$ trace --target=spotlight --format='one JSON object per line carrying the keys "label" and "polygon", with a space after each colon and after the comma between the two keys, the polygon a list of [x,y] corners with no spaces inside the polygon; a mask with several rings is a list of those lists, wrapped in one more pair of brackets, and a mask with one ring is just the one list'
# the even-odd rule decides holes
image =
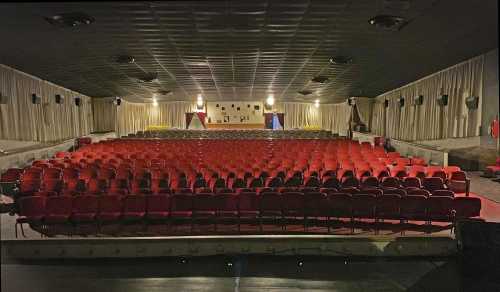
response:
{"label": "spotlight", "polygon": [[269,94],[266,100],[267,105],[271,106],[274,105],[275,99],[274,100],[274,96],[273,94]]}
{"label": "spotlight", "polygon": [[233,265],[234,264],[230,261],[229,261],[226,263],[227,267],[231,268]]}
{"label": "spotlight", "polygon": [[299,260],[297,263],[297,265],[300,269],[301,266],[302,268],[304,264],[302,260]]}
{"label": "spotlight", "polygon": [[185,258],[181,258],[180,261],[181,264],[186,264],[187,263],[187,259]]}

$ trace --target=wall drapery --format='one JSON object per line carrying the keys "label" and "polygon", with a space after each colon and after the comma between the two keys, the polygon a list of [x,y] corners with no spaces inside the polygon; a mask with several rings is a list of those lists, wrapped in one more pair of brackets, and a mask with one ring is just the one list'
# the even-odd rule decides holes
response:
{"label": "wall drapery", "polygon": [[[93,128],[91,98],[19,71],[4,65],[0,64],[0,93],[8,98],[8,104],[0,104],[0,139],[48,142],[69,139],[90,134]],[[32,93],[41,97],[41,104],[32,104]],[[56,94],[62,95],[65,99],[63,104],[56,104],[55,99]],[[76,107],[74,100],[78,96],[81,100],[81,105]]]}
{"label": "wall drapery", "polygon": [[123,136],[140,131],[144,131],[148,126],[157,125],[165,125],[174,128],[186,129],[186,124],[185,113],[196,111],[196,102],[185,102],[181,101],[177,102],[171,102],[159,103],[156,107],[149,103],[133,103],[122,100],[121,105],[116,107],[116,131],[119,136]]}
{"label": "wall drapery", "polygon": [[285,129],[303,128],[316,127],[321,127],[321,113],[320,109],[314,106],[314,104],[308,103],[299,103],[285,102],[281,102],[276,104],[275,108],[277,112],[284,113],[285,122],[284,120]]}
{"label": "wall drapery", "polygon": [[114,98],[94,98],[92,101],[93,115],[94,131],[99,132],[115,131],[116,127],[117,112],[116,105],[114,102]]}
{"label": "wall drapery", "polygon": [[349,129],[349,122],[351,118],[352,108],[346,101],[342,103],[334,104],[321,104],[321,126],[323,130],[327,130],[332,132],[333,134],[337,134],[343,136],[347,136]]}
{"label": "wall drapery", "polygon": [[[417,140],[443,139],[457,137],[469,137],[479,135],[479,128],[481,121],[481,110],[484,54],[431,75],[407,85],[378,96],[372,120],[372,132],[376,134],[384,134],[384,128],[386,137],[410,141]],[[471,110],[466,107],[465,99],[470,96],[479,96],[479,110]],[[437,104],[437,97],[443,94],[448,94],[448,106],[442,107]],[[424,96],[423,105],[414,105],[414,99],[420,95]],[[405,97],[405,107],[400,107],[397,100],[400,97]],[[389,107],[384,109],[384,100],[389,100]],[[386,123],[383,123],[383,113],[385,109]]]}
{"label": "wall drapery", "polygon": [[371,129],[372,117],[372,115],[374,100],[373,98],[363,97],[355,97],[356,109],[359,117],[362,123],[366,126],[368,130]]}

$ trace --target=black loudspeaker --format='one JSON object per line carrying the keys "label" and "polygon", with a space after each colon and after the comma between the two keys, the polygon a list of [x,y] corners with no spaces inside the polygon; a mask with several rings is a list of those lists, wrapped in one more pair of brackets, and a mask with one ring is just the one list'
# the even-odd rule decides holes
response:
{"label": "black loudspeaker", "polygon": [[443,106],[447,106],[448,104],[448,95],[445,94],[440,96],[437,99],[438,105]]}
{"label": "black loudspeaker", "polygon": [[58,104],[63,104],[64,102],[64,97],[58,94],[56,94],[55,97],[55,102]]}
{"label": "black loudspeaker", "polygon": [[4,96],[2,92],[0,92],[0,104],[8,104],[9,102],[9,100],[7,96]]}
{"label": "black loudspeaker", "polygon": [[31,97],[32,99],[32,103],[35,104],[41,104],[41,97],[37,96],[34,92],[34,95],[33,93]]}
{"label": "black loudspeaker", "polygon": [[389,107],[389,100],[386,99],[384,102],[384,107],[387,108]]}
{"label": "black loudspeaker", "polygon": [[355,98],[348,98],[348,105],[353,106],[355,105]]}
{"label": "black loudspeaker", "polygon": [[74,98],[75,104],[78,108],[81,104],[81,98],[77,97]]}
{"label": "black loudspeaker", "polygon": [[423,103],[423,95],[420,95],[414,99],[416,100],[414,101],[415,105],[422,105]]}
{"label": "black loudspeaker", "polygon": [[398,97],[398,102],[400,107],[404,107],[405,102],[405,98],[404,97],[400,97],[399,99]]}
{"label": "black loudspeaker", "polygon": [[116,101],[116,105],[119,106],[121,105],[121,98],[117,98]]}
{"label": "black loudspeaker", "polygon": [[475,96],[471,96],[466,98],[465,102],[468,109],[477,109],[478,107],[479,97]]}

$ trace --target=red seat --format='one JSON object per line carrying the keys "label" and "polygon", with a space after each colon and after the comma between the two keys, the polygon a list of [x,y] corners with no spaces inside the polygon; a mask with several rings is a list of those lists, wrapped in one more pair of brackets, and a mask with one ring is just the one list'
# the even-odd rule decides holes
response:
{"label": "red seat", "polygon": [[47,197],[45,208],[44,222],[48,224],[58,224],[67,223],[72,213],[72,197],[66,196],[55,196],[51,197]]}
{"label": "red seat", "polygon": [[325,188],[337,188],[337,190],[340,186],[340,184],[337,178],[335,177],[325,177],[327,178],[323,180],[322,187]]}
{"label": "red seat", "polygon": [[239,202],[238,207],[239,218],[257,218],[259,214],[259,203],[260,195],[254,192],[243,192],[238,195]]}
{"label": "red seat", "polygon": [[401,187],[400,180],[396,177],[383,177],[380,186],[383,188],[399,188]]}
{"label": "red seat", "polygon": [[382,190],[378,188],[367,188],[360,190],[359,193],[367,194],[371,194],[376,196],[377,197],[382,196],[384,194],[383,190]]}
{"label": "red seat", "polygon": [[328,197],[330,216],[336,218],[352,218],[352,195],[344,193],[333,193],[328,195]]}
{"label": "red seat", "polygon": [[123,198],[123,206],[122,219],[129,221],[137,221],[143,219],[146,213],[146,196],[138,195],[128,195]]}
{"label": "red seat", "polygon": [[453,207],[455,219],[465,219],[472,218],[480,216],[481,206],[481,201],[479,198],[471,197],[457,197],[453,199]]}
{"label": "red seat", "polygon": [[171,196],[171,218],[174,219],[184,219],[189,218],[189,220],[192,216],[193,204],[193,196],[189,194],[175,194]]}
{"label": "red seat", "polygon": [[425,179],[424,177],[422,184],[424,189],[429,190],[427,191],[433,192],[437,190],[441,190],[446,189],[446,188],[443,182],[442,178],[436,177],[426,177]]}
{"label": "red seat", "polygon": [[101,223],[116,221],[121,217],[123,202],[122,204],[121,196],[111,195],[105,196],[99,196],[99,211],[96,217]]}
{"label": "red seat", "polygon": [[88,180],[87,185],[86,193],[89,194],[98,195],[103,193],[106,191],[108,184],[109,183],[105,180],[103,179],[93,178]]}
{"label": "red seat", "polygon": [[454,192],[449,190],[436,190],[431,193],[433,197],[434,196],[443,196],[452,197],[453,199],[454,195]]}
{"label": "red seat", "polygon": [[375,195],[367,194],[353,194],[352,197],[352,210],[353,218],[369,218],[367,219],[375,218],[375,211],[376,199]]}
{"label": "red seat", "polygon": [[341,188],[359,188],[360,184],[359,185],[359,180],[355,177],[348,177],[344,176],[341,180],[341,185],[340,183]]}
{"label": "red seat", "polygon": [[146,197],[147,203],[146,214],[146,218],[153,221],[160,220],[165,220],[169,218],[170,212],[170,196],[161,194],[163,195],[149,195]]}
{"label": "red seat", "polygon": [[402,186],[405,188],[411,188],[409,187],[416,188],[421,188],[421,183],[419,178],[417,177],[404,177],[402,181]]}
{"label": "red seat", "polygon": [[400,207],[401,219],[405,221],[412,220],[418,220],[422,221],[427,219],[427,197],[420,195],[408,195],[402,198],[401,197]]}
{"label": "red seat", "polygon": [[282,198],[282,208],[283,216],[286,217],[303,217],[304,215],[304,194],[299,192],[286,192],[288,193],[283,193]]}
{"label": "red seat", "polygon": [[407,189],[407,194],[410,195],[416,195],[428,197],[430,196],[430,192],[424,189],[420,189],[414,188],[416,189]]}
{"label": "red seat", "polygon": [[376,177],[372,176],[366,176],[361,179],[361,187],[362,189],[367,188],[379,187],[379,181]]}
{"label": "red seat", "polygon": [[268,192],[260,194],[259,224],[261,231],[262,229],[262,219],[265,217],[272,217],[273,219],[280,218],[281,220],[282,214],[282,195],[277,192]]}
{"label": "red seat", "polygon": [[99,200],[98,196],[92,195],[85,195],[81,196],[78,196],[73,199],[71,220],[76,223],[84,223],[93,222],[98,212],[99,208]]}
{"label": "red seat", "polygon": [[432,196],[427,199],[427,203],[428,217],[429,222],[434,221],[448,221],[448,222],[452,221],[453,198],[446,196]]}
{"label": "red seat", "polygon": [[451,191],[458,193],[466,193],[468,196],[468,192],[470,187],[470,180],[467,176],[465,172],[461,171],[454,171],[449,174],[448,187]]}
{"label": "red seat", "polygon": [[27,196],[32,195],[37,192],[41,189],[41,184],[40,180],[25,180],[23,179],[20,184],[19,187],[19,195],[22,196]]}
{"label": "red seat", "polygon": [[401,195],[393,194],[384,195],[377,197],[375,211],[376,209],[375,217],[378,219],[391,219],[400,220],[400,211]]}
{"label": "red seat", "polygon": [[40,225],[44,219],[45,213],[45,208],[46,198],[39,196],[30,196],[28,197],[24,197],[19,199],[19,216],[16,220],[15,229],[15,233],[16,239],[18,234],[17,227],[20,224],[23,236],[25,236],[24,231],[22,224],[27,223],[31,225]]}
{"label": "red seat", "polygon": [[238,212],[239,196],[233,193],[220,193],[215,195],[214,196],[215,207],[216,213],[217,218],[238,218]]}

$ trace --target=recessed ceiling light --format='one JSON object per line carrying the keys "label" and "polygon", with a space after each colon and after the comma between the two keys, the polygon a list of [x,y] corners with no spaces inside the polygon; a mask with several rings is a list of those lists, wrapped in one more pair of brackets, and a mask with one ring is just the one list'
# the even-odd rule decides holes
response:
{"label": "recessed ceiling light", "polygon": [[133,56],[125,55],[121,55],[116,57],[116,62],[122,64],[131,64],[135,62],[135,58]]}
{"label": "recessed ceiling light", "polygon": [[158,75],[157,73],[148,73],[138,78],[138,81],[142,83],[148,83],[159,82]]}
{"label": "recessed ceiling light", "polygon": [[63,27],[74,27],[84,25],[89,25],[95,21],[93,17],[81,12],[74,12],[70,13],[65,13],[54,15],[49,17],[45,17],[46,21],[53,25]]}
{"label": "recessed ceiling light", "polygon": [[399,16],[387,15],[377,15],[369,20],[370,24],[375,26],[378,28],[386,30],[400,30],[407,22],[405,18]]}
{"label": "recessed ceiling light", "polygon": [[157,93],[161,95],[167,95],[171,93],[173,91],[167,90],[158,90]]}
{"label": "recessed ceiling light", "polygon": [[306,89],[298,91],[298,93],[300,93],[302,95],[309,95],[313,93],[311,90]]}
{"label": "recessed ceiling light", "polygon": [[326,76],[325,76],[320,75],[316,76],[311,79],[313,82],[320,83],[325,83],[330,79]]}
{"label": "recessed ceiling light", "polygon": [[331,58],[330,58],[329,62],[332,64],[341,65],[349,64],[352,63],[353,60],[352,57],[346,56],[335,56]]}

